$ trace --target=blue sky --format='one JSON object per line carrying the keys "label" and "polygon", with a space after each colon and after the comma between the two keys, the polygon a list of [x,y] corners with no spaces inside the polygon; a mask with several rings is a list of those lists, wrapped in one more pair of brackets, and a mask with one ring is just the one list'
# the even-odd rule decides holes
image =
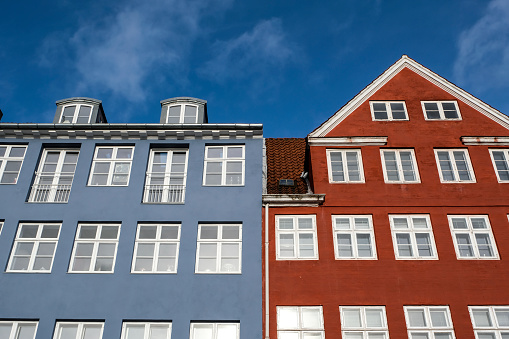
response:
{"label": "blue sky", "polygon": [[106,0],[100,1],[41,0],[37,1],[0,1],[0,108],[4,114],[2,122],[51,122],[55,111],[55,101],[74,96],[86,96],[102,100],[108,121],[114,123],[136,122],[154,123],[159,121],[161,99],[179,96],[194,96],[208,101],[209,123],[263,123],[265,137],[304,137],[324,121],[404,54],[409,56],[504,113],[509,114],[509,0],[390,1],[386,0],[325,1],[181,0]]}

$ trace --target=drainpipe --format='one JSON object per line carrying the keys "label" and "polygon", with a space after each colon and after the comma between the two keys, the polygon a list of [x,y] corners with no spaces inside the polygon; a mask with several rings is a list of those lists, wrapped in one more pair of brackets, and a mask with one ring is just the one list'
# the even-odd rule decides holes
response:
{"label": "drainpipe", "polygon": [[265,206],[265,339],[270,339],[269,332],[269,205],[268,202]]}

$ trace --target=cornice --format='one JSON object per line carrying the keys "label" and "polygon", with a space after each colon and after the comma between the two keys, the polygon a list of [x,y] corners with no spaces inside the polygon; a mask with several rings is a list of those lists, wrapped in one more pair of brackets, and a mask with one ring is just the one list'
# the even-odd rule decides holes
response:
{"label": "cornice", "polygon": [[325,200],[325,194],[262,194],[262,200],[263,204],[270,204],[271,207],[284,207],[301,206],[316,207],[322,204]]}
{"label": "cornice", "polygon": [[382,146],[387,144],[388,137],[335,137],[331,138],[325,137],[309,137],[308,142],[309,146],[367,146],[371,145],[376,146]]}
{"label": "cornice", "polygon": [[467,137],[465,136],[460,138],[463,144],[468,146],[473,145],[484,145],[505,146],[509,146],[509,137],[505,136],[501,137],[491,136],[493,137],[471,137],[473,136]]}

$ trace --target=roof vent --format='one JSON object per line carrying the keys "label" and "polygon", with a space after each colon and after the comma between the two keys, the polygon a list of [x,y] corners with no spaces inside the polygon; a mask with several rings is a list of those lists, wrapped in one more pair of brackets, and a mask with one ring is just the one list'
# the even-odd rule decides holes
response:
{"label": "roof vent", "polygon": [[279,182],[279,186],[294,186],[294,180],[292,179],[280,179]]}

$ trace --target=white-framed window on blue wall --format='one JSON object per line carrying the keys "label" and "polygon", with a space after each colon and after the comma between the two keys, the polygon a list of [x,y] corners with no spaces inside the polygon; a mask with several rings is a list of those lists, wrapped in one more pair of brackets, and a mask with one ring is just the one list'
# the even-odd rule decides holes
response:
{"label": "white-framed window on blue wall", "polygon": [[134,273],[177,273],[180,233],[180,224],[138,224],[132,267],[131,272]]}
{"label": "white-framed window on blue wall", "polygon": [[177,104],[168,106],[167,110],[166,119],[166,123],[173,124],[191,123],[193,124],[197,123],[198,119],[198,106],[191,104]]}
{"label": "white-framed window on blue wall", "polygon": [[38,321],[0,321],[0,338],[5,339],[34,339],[37,329],[38,325]]}
{"label": "white-framed window on blue wall", "polygon": [[228,323],[224,322],[218,323],[204,323],[192,322],[190,330],[190,339],[240,339],[240,323]]}
{"label": "white-framed window on blue wall", "polygon": [[47,273],[51,272],[53,260],[59,237],[61,224],[49,223],[20,223],[8,265],[7,272],[18,272]]}
{"label": "white-framed window on blue wall", "polygon": [[121,339],[171,339],[171,334],[172,322],[124,322],[122,329],[122,335]]}
{"label": "white-framed window on blue wall", "polygon": [[245,159],[245,145],[228,145],[218,146],[206,146],[205,151],[203,185],[208,186],[244,186]]}
{"label": "white-framed window on blue wall", "polygon": [[92,105],[80,104],[76,104],[74,105],[69,105],[62,107],[62,112],[59,121],[61,123],[68,123],[87,124],[91,122]]}
{"label": "white-framed window on blue wall", "polygon": [[1,233],[3,228],[4,220],[0,220],[0,235]]}
{"label": "white-framed window on blue wall", "polygon": [[17,182],[24,158],[27,146],[23,145],[0,145],[0,184],[16,184]]}
{"label": "white-framed window on blue wall", "polygon": [[101,339],[103,334],[104,322],[62,322],[58,321],[56,324],[53,339]]}
{"label": "white-framed window on blue wall", "polygon": [[238,224],[221,224],[217,225],[211,224],[200,224],[198,227],[198,236],[195,273],[222,274],[241,274],[242,252],[242,225]]}
{"label": "white-framed window on blue wall", "polygon": [[88,184],[90,186],[127,186],[129,182],[130,173],[134,148],[130,146],[97,146],[95,152]]}

